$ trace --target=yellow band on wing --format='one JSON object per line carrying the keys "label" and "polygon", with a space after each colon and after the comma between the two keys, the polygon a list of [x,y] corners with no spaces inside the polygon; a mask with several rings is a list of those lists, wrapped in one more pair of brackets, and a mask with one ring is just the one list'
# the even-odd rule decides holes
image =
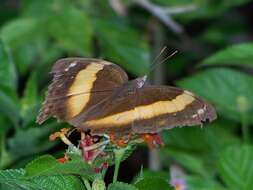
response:
{"label": "yellow band on wing", "polygon": [[152,118],[163,114],[179,112],[185,109],[187,105],[191,104],[195,99],[194,97],[186,93],[182,93],[174,98],[173,100],[163,101],[158,101],[148,105],[144,105],[136,107],[134,109],[107,116],[103,118],[87,121],[83,124],[96,128],[101,128],[104,126],[108,126],[108,125],[118,127],[134,122],[136,120],[141,119],[150,119]]}
{"label": "yellow band on wing", "polygon": [[[99,71],[103,69],[104,65],[91,62],[85,69],[84,69],[78,72],[68,92],[68,94],[78,94],[80,95],[71,96],[68,100],[67,104],[68,114],[69,117],[73,117],[80,113],[85,107],[89,100],[91,94],[89,93],[88,92],[90,92],[96,79],[96,75]],[[87,92],[88,93],[86,93],[80,94],[83,92]]]}

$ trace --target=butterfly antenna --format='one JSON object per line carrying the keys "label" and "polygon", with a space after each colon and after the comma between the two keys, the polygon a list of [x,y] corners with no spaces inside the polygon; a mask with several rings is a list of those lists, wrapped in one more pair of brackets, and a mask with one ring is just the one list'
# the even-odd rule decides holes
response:
{"label": "butterfly antenna", "polygon": [[176,50],[171,54],[169,55],[159,62],[156,63],[157,59],[163,54],[163,52],[168,48],[165,46],[156,57],[151,65],[149,72],[146,74],[149,75],[156,67],[157,66],[165,62],[170,58],[173,57],[177,52],[178,54],[178,50]]}
{"label": "butterfly antenna", "polygon": [[151,66],[152,68],[154,64],[155,65],[157,61],[167,48],[167,46],[164,46],[159,53],[154,59],[151,64]]}

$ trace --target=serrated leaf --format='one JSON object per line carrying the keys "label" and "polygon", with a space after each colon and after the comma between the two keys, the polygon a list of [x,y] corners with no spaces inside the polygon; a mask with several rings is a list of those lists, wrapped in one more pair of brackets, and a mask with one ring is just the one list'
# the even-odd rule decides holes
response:
{"label": "serrated leaf", "polygon": [[226,149],[221,155],[219,163],[219,172],[221,177],[229,189],[234,190],[251,190],[253,186],[253,169],[252,165],[253,155],[253,147],[250,145],[240,145],[242,146],[236,145],[238,146],[232,146]]}
{"label": "serrated leaf", "polygon": [[14,90],[16,89],[17,76],[15,67],[11,57],[11,55],[10,53],[0,38],[0,84],[4,86],[8,87]]}
{"label": "serrated leaf", "polygon": [[160,190],[174,190],[174,188],[172,188],[168,182],[162,178],[156,177],[149,177],[145,178],[134,185],[140,190],[155,190],[153,189]]}
{"label": "serrated leaf", "polygon": [[48,176],[41,177],[37,177],[27,180],[24,177],[25,173],[25,169],[19,169],[17,170],[4,170],[0,171],[0,183],[6,184],[13,187],[20,187],[21,189],[32,190],[43,190],[47,189],[62,190],[67,190],[72,189],[79,190],[83,190],[85,189],[81,181],[77,177],[68,175],[56,175],[48,177]]}
{"label": "serrated leaf", "polygon": [[201,65],[248,65],[252,67],[253,67],[253,61],[252,63],[253,57],[253,43],[243,43],[245,44],[234,45],[225,49],[223,49],[219,51],[213,55],[204,60]]}
{"label": "serrated leaf", "polygon": [[28,181],[31,181],[31,183],[36,184],[39,188],[43,190],[47,189],[58,190],[85,190],[85,188],[81,181],[78,177],[69,175],[57,175],[53,176],[50,176],[36,177]]}
{"label": "serrated leaf", "polygon": [[136,31],[128,26],[115,21],[96,20],[95,24],[97,33],[98,31],[99,37],[98,35],[102,48],[102,55],[114,62],[121,65],[130,72],[136,75],[142,75],[147,73],[149,69],[150,61],[150,56],[149,52],[148,45],[145,40],[141,40],[142,38]]}
{"label": "serrated leaf", "polygon": [[108,190],[138,190],[136,187],[130,184],[125,183],[121,182],[116,182],[114,183],[113,183],[108,186]]}
{"label": "serrated leaf", "polygon": [[82,160],[82,158],[69,161],[63,164],[64,163],[59,163],[54,157],[49,155],[45,155],[38,158],[33,161],[27,165],[25,169],[26,171],[26,176],[27,178],[31,178],[37,176],[49,176],[59,174],[73,174],[87,177],[87,178],[91,179],[94,177],[95,173],[91,172],[92,171],[89,165]]}
{"label": "serrated leaf", "polygon": [[[233,119],[240,122],[242,114],[252,114],[253,106],[253,91],[250,89],[253,89],[253,77],[244,73],[230,69],[219,68],[207,69],[209,70],[202,71],[192,76],[182,80],[177,83],[180,86],[190,90],[203,97],[215,105],[220,114],[228,118]],[[217,98],[217,93],[219,94],[219,98]],[[253,120],[251,117],[251,123]]]}
{"label": "serrated leaf", "polygon": [[28,181],[22,180],[23,177],[25,173],[25,170],[21,169],[11,169],[9,170],[0,170],[0,183],[5,184],[12,187],[18,187],[29,190],[33,190],[40,189],[35,184],[31,183]]}

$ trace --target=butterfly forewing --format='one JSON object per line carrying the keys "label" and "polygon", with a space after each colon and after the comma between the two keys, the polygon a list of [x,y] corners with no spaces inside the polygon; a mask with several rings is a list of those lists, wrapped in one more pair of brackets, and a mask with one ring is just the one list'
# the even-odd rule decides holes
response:
{"label": "butterfly forewing", "polygon": [[51,73],[53,73],[53,81],[49,87],[47,96],[39,115],[37,119],[37,122],[41,123],[51,116],[55,117],[61,120],[69,120],[93,106],[94,106],[106,97],[108,97],[116,88],[120,86],[128,80],[126,73],[118,66],[112,63],[105,61],[97,59],[73,58],[69,58],[65,59],[62,59],[56,62],[52,69]]}

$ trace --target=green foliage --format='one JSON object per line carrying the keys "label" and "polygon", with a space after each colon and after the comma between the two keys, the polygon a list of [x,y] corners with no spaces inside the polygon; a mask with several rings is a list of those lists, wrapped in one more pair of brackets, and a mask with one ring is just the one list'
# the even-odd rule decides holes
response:
{"label": "green foliage", "polygon": [[202,62],[202,65],[231,65],[242,66],[247,65],[252,67],[253,65],[252,61],[253,57],[253,44],[251,43],[242,43],[244,44],[235,45],[222,50],[209,57]]}
{"label": "green foliage", "polygon": [[108,190],[139,190],[134,186],[126,183],[120,182],[115,182],[117,183],[110,184],[108,188]]}
{"label": "green foliage", "polygon": [[[143,39],[141,35],[134,30],[130,28],[125,24],[120,23],[120,20],[110,20],[106,21],[102,20],[98,20],[95,22],[96,30],[101,38],[100,40],[102,51],[102,55],[106,57],[110,57],[114,61],[119,64],[123,66],[132,73],[138,75],[142,75],[147,73],[149,67],[150,57],[147,44]],[[122,38],[123,35],[126,38]]]}
{"label": "green foliage", "polygon": [[229,188],[230,189],[235,189],[248,190],[252,189],[253,181],[253,169],[251,165],[253,157],[253,147],[250,145],[242,145],[240,146],[236,145],[238,146],[233,146],[229,147],[223,152],[219,162],[219,171],[221,176],[225,183]]}
{"label": "green foliage", "polygon": [[[253,173],[251,163],[253,159],[252,137],[253,113],[253,43],[249,42],[252,37],[252,31],[248,28],[253,24],[248,12],[252,4],[249,0],[233,0],[229,1],[221,0],[212,1],[188,0],[151,0],[156,10],[162,10],[158,16],[145,7],[131,0],[119,0],[121,7],[126,8],[126,16],[114,1],[80,0],[75,1],[67,0],[45,0],[41,1],[25,0],[18,5],[7,0],[3,0],[0,7],[0,189],[12,190],[17,189],[60,189],[115,190],[170,189],[170,166],[175,164],[183,170],[182,179],[189,190],[218,190],[233,189],[248,190],[252,189]],[[67,147],[59,145],[58,141],[50,142],[47,137],[67,124],[57,124],[54,119],[48,121],[40,127],[35,122],[36,116],[43,100],[50,78],[48,74],[54,62],[59,58],[80,56],[85,57],[96,57],[106,59],[120,65],[130,74],[130,78],[150,73],[150,65],[165,44],[170,48],[161,55],[161,60],[175,48],[179,50],[178,54],[164,63],[164,73],[168,73],[166,84],[174,84],[194,92],[215,106],[218,113],[218,120],[211,124],[204,124],[204,128],[178,128],[161,133],[166,145],[160,151],[162,170],[154,172],[144,168],[131,184],[120,182],[111,183],[106,187],[104,179],[106,169],[99,174],[94,173],[93,168],[83,160],[83,158],[69,147],[67,154],[72,159],[64,164],[58,162],[56,158],[63,155],[63,150]],[[115,164],[115,146],[110,146],[105,149],[108,157],[96,159],[93,166],[99,167],[105,162],[111,166]],[[175,33],[161,21],[168,16],[184,29],[184,33]],[[124,153],[121,161],[131,155],[135,149],[135,144]],[[156,59],[155,63],[160,64]]]}
{"label": "green foliage", "polygon": [[10,170],[0,171],[0,182],[7,185],[6,188],[13,187],[18,187],[22,189],[32,190],[57,189],[55,190],[66,189],[64,190],[71,189],[83,190],[85,189],[80,180],[76,177],[68,175],[56,175],[48,177],[36,177],[29,180],[24,180],[25,170],[21,169],[18,170]]}
{"label": "green foliage", "polygon": [[[237,71],[226,68],[214,68],[199,72],[191,77],[178,81],[178,84],[183,87],[191,90],[204,97],[208,100],[215,104],[220,113],[228,118],[241,122],[241,114],[251,114],[253,106],[253,91],[251,90],[253,87],[253,77],[247,74]],[[217,98],[217,92],[219,92],[219,98]],[[203,90],[203,86],[205,87]]]}
{"label": "green foliage", "polygon": [[0,63],[1,61],[0,70],[0,85],[2,85],[8,87],[12,89],[14,89],[16,88],[17,76],[14,64],[12,60],[12,58],[9,50],[4,45],[4,44],[0,39]]}
{"label": "green foliage", "polygon": [[153,189],[162,190],[173,190],[173,189],[169,184],[169,183],[162,178],[155,177],[145,178],[144,179],[140,181],[135,184],[138,189],[141,190],[149,190]]}
{"label": "green foliage", "polygon": [[59,163],[54,157],[49,155],[39,157],[30,163],[25,167],[26,173],[25,178],[30,178],[40,176],[47,176],[59,174],[67,174],[78,175],[86,177],[93,179],[94,175],[90,166],[81,159],[81,157],[77,158],[74,159],[63,164]]}

